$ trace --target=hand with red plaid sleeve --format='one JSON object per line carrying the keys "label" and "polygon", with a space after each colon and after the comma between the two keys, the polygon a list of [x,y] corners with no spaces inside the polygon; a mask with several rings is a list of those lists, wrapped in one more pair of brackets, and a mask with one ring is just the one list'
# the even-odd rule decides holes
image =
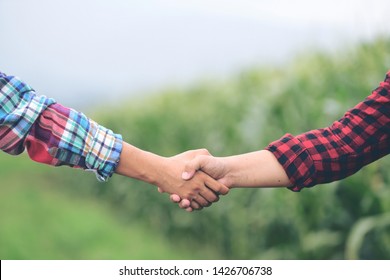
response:
{"label": "hand with red plaid sleeve", "polygon": [[[222,158],[200,155],[187,164],[182,179],[190,179],[198,170],[202,170],[222,183],[230,187],[276,187],[285,186],[294,191],[299,191],[303,188],[309,187],[342,179],[355,173],[365,166],[388,154],[390,150],[390,70],[383,81],[367,98],[345,113],[343,117],[328,127],[314,130],[295,136],[288,134],[268,145],[265,150],[236,156]],[[191,211],[188,200],[181,200],[179,196],[171,195],[171,201],[180,203],[180,207]]]}
{"label": "hand with red plaid sleeve", "polygon": [[[285,187],[291,186],[291,182],[282,166],[271,152],[266,150],[263,150],[254,152],[226,157],[215,157],[208,155],[199,155],[187,163],[181,176],[185,180],[191,179],[197,172],[202,171],[206,173],[224,185],[230,188],[246,188],[269,187]],[[178,203],[180,207],[190,212],[193,208],[190,200],[182,199],[174,193],[171,197],[171,201]]]}

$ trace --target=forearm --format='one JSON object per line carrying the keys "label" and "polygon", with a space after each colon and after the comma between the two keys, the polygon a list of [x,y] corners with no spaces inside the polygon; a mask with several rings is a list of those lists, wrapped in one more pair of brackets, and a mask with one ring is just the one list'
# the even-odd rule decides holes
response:
{"label": "forearm", "polygon": [[123,142],[122,150],[119,162],[117,167],[115,173],[128,177],[143,181],[152,184],[156,184],[158,174],[160,169],[164,162],[163,157],[157,155],[149,152],[144,151],[130,144]]}
{"label": "forearm", "polygon": [[289,187],[291,184],[285,171],[272,153],[266,150],[259,151],[233,156],[221,158],[225,163],[227,171],[227,178],[228,183],[232,188],[271,187]]}

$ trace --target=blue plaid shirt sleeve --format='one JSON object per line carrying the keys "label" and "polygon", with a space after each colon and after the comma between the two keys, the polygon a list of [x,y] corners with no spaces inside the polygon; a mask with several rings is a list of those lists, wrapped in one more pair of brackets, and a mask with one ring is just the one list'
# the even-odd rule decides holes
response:
{"label": "blue plaid shirt sleeve", "polygon": [[122,136],[117,134],[93,121],[80,112],[63,106],[57,103],[53,99],[37,95],[33,89],[18,78],[13,76],[8,76],[0,72],[0,149],[12,155],[21,154],[26,148],[30,157],[36,161],[56,166],[65,165],[84,169],[95,173],[99,181],[107,181],[115,171],[122,149]]}

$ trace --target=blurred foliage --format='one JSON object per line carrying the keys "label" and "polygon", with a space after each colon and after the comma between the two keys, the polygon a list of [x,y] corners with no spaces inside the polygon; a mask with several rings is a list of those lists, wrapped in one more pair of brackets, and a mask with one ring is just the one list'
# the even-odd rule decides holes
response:
{"label": "blurred foliage", "polygon": [[[287,132],[295,134],[326,126],[342,116],[344,112],[365,98],[382,80],[390,64],[390,39],[381,38],[372,43],[364,43],[352,49],[333,54],[319,53],[307,53],[299,56],[289,65],[284,68],[247,70],[227,81],[207,82],[186,89],[168,88],[163,94],[124,105],[96,116],[105,125],[122,134],[127,141],[139,147],[166,156],[170,156],[188,149],[207,147],[211,153],[221,156],[247,152],[260,149]],[[362,258],[390,258],[390,224],[376,225],[375,221],[366,231],[361,231],[360,242],[348,242],[356,233],[355,228],[367,217],[379,217],[389,212],[390,199],[389,178],[389,159],[384,158],[345,180],[296,194],[278,189],[234,190],[217,204],[201,212],[188,215],[166,203],[155,193],[133,181],[134,189],[126,179],[114,179],[103,189],[101,196],[115,202],[119,211],[126,213],[130,219],[144,219],[172,239],[199,248],[203,245],[217,251],[221,258],[236,259],[268,258],[275,259],[338,259],[347,257]],[[357,253],[346,254],[351,250]]]}
{"label": "blurred foliage", "polygon": [[[167,195],[163,196],[147,184],[116,175],[106,184],[97,183],[93,177],[65,168],[57,169],[47,175],[66,192],[81,197],[95,196],[100,200],[110,204],[117,218],[126,224],[141,224],[179,248],[183,248],[195,254],[190,258],[215,259],[390,259],[390,158],[386,157],[366,167],[356,174],[344,180],[295,193],[281,189],[235,189],[210,208],[189,214],[169,202]],[[171,156],[189,149],[205,147],[213,154],[220,156],[243,153],[264,148],[268,143],[281,137],[286,133],[298,134],[309,130],[327,126],[342,116],[344,112],[364,99],[383,79],[390,66],[390,38],[379,38],[373,41],[334,53],[312,52],[298,55],[296,59],[283,68],[270,68],[248,69],[225,81],[206,81],[188,88],[170,88],[146,98],[121,102],[116,108],[101,108],[89,116],[120,134],[126,141],[143,149],[166,156]]]}
{"label": "blurred foliage", "polygon": [[173,259],[194,257],[194,253],[177,250],[175,246],[166,242],[164,237],[151,231],[146,227],[136,222],[124,223],[116,217],[109,204],[92,196],[82,196],[73,190],[67,193],[64,188],[72,189],[62,183],[57,176],[50,176],[51,169],[28,160],[27,155],[15,158],[1,153],[0,158],[0,175],[2,179],[0,191],[0,259],[121,259]]}

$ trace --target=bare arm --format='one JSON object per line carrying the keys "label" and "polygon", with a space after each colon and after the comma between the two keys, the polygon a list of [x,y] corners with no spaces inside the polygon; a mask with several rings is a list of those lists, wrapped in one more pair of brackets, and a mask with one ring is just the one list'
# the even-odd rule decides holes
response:
{"label": "bare arm", "polygon": [[[188,180],[201,170],[217,180],[217,181],[230,188],[251,188],[274,187],[289,187],[291,184],[285,171],[272,153],[266,150],[263,150],[254,152],[226,157],[216,157],[204,155],[200,155],[196,157],[191,161],[186,164],[182,177],[184,180]],[[194,210],[190,206],[190,200],[182,199],[175,194],[170,196],[173,202],[180,202],[180,207],[190,211]]]}
{"label": "bare arm", "polygon": [[264,187],[283,187],[290,186],[291,184],[284,169],[283,168],[272,153],[266,150],[262,150],[254,152],[226,157],[215,157],[202,155],[198,156],[186,165],[183,175],[183,179],[188,179],[192,177],[196,170],[202,170],[209,175],[230,188],[251,188],[255,187],[259,188]]}

